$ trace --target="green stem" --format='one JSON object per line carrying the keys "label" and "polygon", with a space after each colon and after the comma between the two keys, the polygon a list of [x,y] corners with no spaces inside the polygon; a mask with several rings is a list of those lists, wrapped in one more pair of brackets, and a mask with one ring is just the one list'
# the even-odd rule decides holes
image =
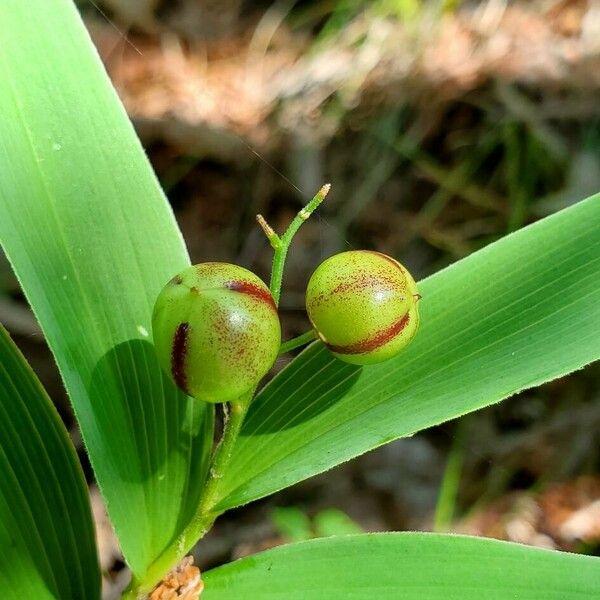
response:
{"label": "green stem", "polygon": [[458,421],[456,426],[455,435],[448,457],[437,501],[434,518],[434,525],[433,530],[437,532],[443,532],[448,530],[452,523],[455,513],[461,475],[464,459],[464,449],[467,423],[468,419],[464,417]]}
{"label": "green stem", "polygon": [[151,592],[157,584],[189,551],[210,529],[221,512],[213,510],[218,501],[219,485],[232,456],[235,443],[240,432],[254,392],[254,388],[250,393],[238,400],[229,404],[229,413],[226,418],[222,437],[214,451],[207,480],[201,500],[190,522],[181,534],[159,557],[150,567],[141,582],[133,579],[123,595],[121,600],[135,600]]}
{"label": "green stem", "polygon": [[280,238],[272,229],[261,215],[257,215],[257,219],[275,251],[273,259],[270,286],[270,290],[277,306],[279,303],[286,256],[294,236],[301,226],[324,200],[330,189],[330,184],[325,184],[304,208],[300,210],[289,226],[284,234]]}
{"label": "green stem", "polygon": [[208,531],[220,513],[213,510],[218,500],[219,485],[233,454],[233,450],[247,413],[254,390],[241,401],[230,404],[230,410],[225,422],[223,435],[214,453],[207,482],[202,499],[190,523],[186,528],[180,538],[180,544],[188,549]]}
{"label": "green stem", "polygon": [[136,581],[133,578],[131,582],[123,593],[120,600],[136,600],[138,596],[137,590],[138,586]]}
{"label": "green stem", "polygon": [[280,355],[284,354],[294,349],[309,343],[317,338],[317,334],[314,330],[310,330],[301,335],[286,341],[282,343],[280,347],[279,354]]}

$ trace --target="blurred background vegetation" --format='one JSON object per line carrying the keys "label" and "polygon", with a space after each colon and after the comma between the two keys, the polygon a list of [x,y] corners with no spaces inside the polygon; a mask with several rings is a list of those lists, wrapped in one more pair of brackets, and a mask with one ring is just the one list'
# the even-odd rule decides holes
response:
{"label": "blurred background vegetation", "polygon": [[[600,2],[593,0],[464,1],[456,0],[80,0],[78,4],[98,50],[136,128],[173,207],[194,262],[218,260],[240,263],[268,279],[271,251],[253,219],[258,211],[280,230],[325,181],[333,184],[332,192],[318,214],[299,232],[288,261],[281,307],[285,338],[304,332],[308,326],[303,307],[303,291],[313,269],[323,258],[346,248],[371,248],[396,256],[420,279],[517,229],[600,190]],[[289,540],[361,530],[413,529],[461,531],[554,548],[598,554],[600,547],[600,371],[597,365],[457,421],[396,442],[260,502],[226,515],[197,550],[197,562],[202,568]],[[0,317],[23,349],[61,410],[80,449],[81,445],[56,368],[5,260],[0,263]],[[94,500],[107,583],[106,599],[125,575],[87,465]]]}

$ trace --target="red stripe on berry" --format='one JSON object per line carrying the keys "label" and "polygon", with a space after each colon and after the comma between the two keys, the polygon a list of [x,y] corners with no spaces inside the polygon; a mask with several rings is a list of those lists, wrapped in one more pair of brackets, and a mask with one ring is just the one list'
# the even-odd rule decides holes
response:
{"label": "red stripe on berry", "polygon": [[340,345],[326,344],[332,352],[340,354],[360,354],[375,351],[389,342],[403,331],[409,322],[409,315],[407,312],[401,319],[393,324],[389,327],[377,333],[374,337],[351,344],[345,345]]}
{"label": "red stripe on berry", "polygon": [[189,323],[185,322],[178,325],[173,338],[171,357],[171,372],[174,380],[178,387],[187,392],[187,378],[185,372],[185,359],[188,347]]}
{"label": "red stripe on berry", "polygon": [[270,291],[256,284],[244,281],[234,280],[235,281],[230,281],[224,284],[224,287],[230,290],[245,294],[267,304],[272,310],[277,311],[276,305]]}
{"label": "red stripe on berry", "polygon": [[368,253],[376,255],[386,260],[391,263],[403,273],[404,273],[404,269],[403,269],[401,264],[395,259],[383,253],[376,251],[370,250],[366,250]]}

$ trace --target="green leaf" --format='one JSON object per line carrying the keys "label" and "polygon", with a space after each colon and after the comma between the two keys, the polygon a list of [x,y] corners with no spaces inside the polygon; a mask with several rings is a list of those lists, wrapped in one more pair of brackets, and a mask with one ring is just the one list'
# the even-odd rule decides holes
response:
{"label": "green leaf", "polygon": [[600,597],[600,560],[596,558],[534,548],[488,539],[446,535],[413,533],[383,533],[319,539],[281,547],[236,561],[204,574],[205,590],[201,600],[237,600],[241,598],[301,600],[362,600],[366,598],[416,600],[578,600]]}
{"label": "green leaf", "polygon": [[314,522],[316,537],[324,537],[345,535],[362,533],[364,530],[344,512],[336,509],[326,509],[316,514],[314,518]]}
{"label": "green leaf", "polygon": [[166,280],[189,264],[181,235],[133,129],[107,77],[71,0],[2,0],[0,10],[0,239],[56,358],[76,414],[91,461],[127,561],[138,578],[182,529],[193,512],[203,483],[208,452],[212,439],[212,409],[179,393],[161,373],[149,336],[153,301]]}
{"label": "green leaf", "polygon": [[313,538],[312,526],[308,516],[300,507],[290,506],[288,507],[275,507],[272,512],[272,519],[278,531],[286,540],[297,542]]}
{"label": "green leaf", "polygon": [[0,597],[4,600],[21,600],[25,598],[67,600],[92,599],[100,597],[100,574],[96,551],[94,530],[86,484],[69,436],[50,400],[29,366],[4,329],[0,325]]}
{"label": "green leaf", "polygon": [[220,509],[241,505],[327,469],[382,444],[499,401],[515,393],[578,369],[600,357],[600,196],[595,196],[555,215],[508,236],[419,283],[421,327],[414,341],[396,358],[379,365],[361,368],[338,361],[318,342],[309,347],[263,389],[251,407],[220,489]]}

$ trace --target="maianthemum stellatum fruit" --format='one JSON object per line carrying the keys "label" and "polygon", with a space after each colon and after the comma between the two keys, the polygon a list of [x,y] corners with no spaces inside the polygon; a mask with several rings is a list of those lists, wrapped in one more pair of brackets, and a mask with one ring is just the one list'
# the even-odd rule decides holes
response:
{"label": "maianthemum stellatum fruit", "polygon": [[373,364],[384,361],[396,355],[413,339],[419,324],[419,318],[417,305],[420,298],[414,280],[406,268],[393,258],[375,251],[358,250],[340,253],[325,260],[315,271],[311,277],[306,291],[306,306],[309,318],[317,334],[335,356],[346,362],[361,365]]}
{"label": "maianthemum stellatum fruit", "polygon": [[154,341],[160,364],[178,386],[189,395],[208,402],[234,401],[254,387],[272,366],[277,356],[281,341],[280,324],[275,303],[269,289],[261,279],[246,269],[232,264],[209,262],[189,267],[169,281],[160,293],[155,304],[152,321]]}

